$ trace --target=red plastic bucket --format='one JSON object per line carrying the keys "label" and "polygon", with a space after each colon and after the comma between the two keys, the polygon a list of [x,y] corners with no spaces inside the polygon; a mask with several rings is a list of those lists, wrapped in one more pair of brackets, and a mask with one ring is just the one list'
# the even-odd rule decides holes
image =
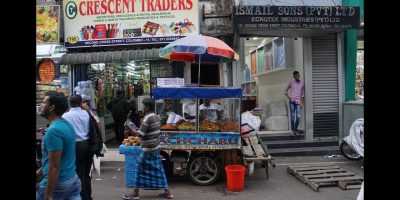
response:
{"label": "red plastic bucket", "polygon": [[225,167],[227,180],[227,187],[229,191],[236,192],[243,191],[244,189],[244,181],[246,169],[244,166],[240,165],[229,165]]}

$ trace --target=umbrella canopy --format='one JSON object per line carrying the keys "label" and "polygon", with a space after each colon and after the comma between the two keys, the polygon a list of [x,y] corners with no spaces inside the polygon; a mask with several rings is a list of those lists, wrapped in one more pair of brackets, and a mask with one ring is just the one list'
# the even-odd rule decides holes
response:
{"label": "umbrella canopy", "polygon": [[159,54],[159,57],[175,61],[210,63],[226,62],[239,59],[238,54],[230,47],[225,43],[217,38],[206,36],[193,34],[177,40],[173,42],[162,48]]}

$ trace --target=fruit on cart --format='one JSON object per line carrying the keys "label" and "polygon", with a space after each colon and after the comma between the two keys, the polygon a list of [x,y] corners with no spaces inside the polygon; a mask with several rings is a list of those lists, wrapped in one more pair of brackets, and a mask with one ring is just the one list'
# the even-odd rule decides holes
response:
{"label": "fruit on cart", "polygon": [[205,120],[200,124],[200,130],[213,131],[218,131],[219,129],[219,127],[217,123],[212,122]]}
{"label": "fruit on cart", "polygon": [[167,125],[164,125],[160,128],[163,130],[177,130],[177,127],[170,124],[165,124]]}
{"label": "fruit on cart", "polygon": [[195,130],[195,122],[190,122],[185,121],[181,122],[177,127],[178,127],[178,130]]}
{"label": "fruit on cart", "polygon": [[220,130],[223,131],[237,131],[238,129],[238,123],[234,121],[235,122],[224,122],[220,124]]}

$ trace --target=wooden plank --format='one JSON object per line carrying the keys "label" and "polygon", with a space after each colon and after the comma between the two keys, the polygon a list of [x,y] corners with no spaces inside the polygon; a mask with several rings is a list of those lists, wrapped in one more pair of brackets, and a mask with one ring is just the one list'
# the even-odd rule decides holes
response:
{"label": "wooden plank", "polygon": [[318,170],[333,169],[340,169],[340,167],[338,166],[325,166],[327,167],[322,166],[320,167],[313,167],[297,168],[291,168],[295,171],[305,171]]}
{"label": "wooden plank", "polygon": [[298,168],[313,167],[321,167],[332,166],[336,166],[333,164],[328,163],[324,164],[303,164],[291,165],[287,167],[294,168]]}
{"label": "wooden plank", "polygon": [[329,182],[338,181],[355,180],[363,180],[363,177],[357,176],[352,176],[350,177],[342,177],[328,178],[312,179],[310,179],[311,181],[316,182]]}
{"label": "wooden plank", "polygon": [[249,158],[245,158],[243,159],[249,161],[253,161],[262,160],[260,161],[265,160],[272,160],[272,157],[270,156],[266,157],[255,157]]}
{"label": "wooden plank", "polygon": [[307,180],[306,179],[306,184],[310,186],[311,188],[317,192],[319,191],[319,185],[311,181]]}
{"label": "wooden plank", "polygon": [[310,175],[301,175],[304,176],[304,177],[309,179],[312,178],[328,177],[343,177],[354,176],[355,174],[350,172],[347,172],[343,173],[328,173],[324,174]]}
{"label": "wooden plank", "polygon": [[250,142],[254,150],[256,155],[259,156],[263,156],[267,154],[264,151],[264,150],[258,142],[258,138],[254,136],[252,137],[250,137]]}
{"label": "wooden plank", "polygon": [[348,182],[342,181],[338,181],[338,185],[341,189],[345,190],[350,189],[360,189],[362,184],[362,182],[358,181],[352,181]]}
{"label": "wooden plank", "polygon": [[255,152],[255,153],[257,156],[261,156],[261,157],[266,155],[266,154],[262,148],[261,145],[257,144],[254,145],[253,143],[253,146],[252,146]]}
{"label": "wooden plank", "polygon": [[291,174],[295,174],[294,170],[292,168],[288,167],[287,170],[287,172]]}
{"label": "wooden plank", "polygon": [[330,172],[338,172],[336,173],[343,172],[348,172],[344,169],[329,169],[325,170],[321,170],[311,171],[307,171],[297,172],[302,175],[307,175],[318,174]]}
{"label": "wooden plank", "polygon": [[244,146],[243,144],[242,149],[244,151],[242,151],[244,155],[244,156],[248,156],[252,157],[256,156],[253,151],[251,147],[249,146]]}
{"label": "wooden plank", "polygon": [[250,142],[248,138],[243,138],[243,139],[245,142],[247,146],[251,146]]}
{"label": "wooden plank", "polygon": [[253,135],[254,136],[250,136],[249,139],[252,143],[255,142],[253,143],[258,143],[259,141],[257,137]]}

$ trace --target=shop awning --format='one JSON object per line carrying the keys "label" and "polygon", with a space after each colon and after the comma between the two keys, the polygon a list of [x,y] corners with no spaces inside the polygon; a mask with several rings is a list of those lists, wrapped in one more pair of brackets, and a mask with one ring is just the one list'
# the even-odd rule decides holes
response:
{"label": "shop awning", "polygon": [[85,64],[96,63],[119,62],[128,62],[134,60],[156,60],[160,59],[159,54],[161,48],[153,48],[149,49],[126,50],[116,51],[96,52],[74,53],[69,53],[62,56],[61,59],[60,64]]}
{"label": "shop awning", "polygon": [[161,88],[157,87],[153,89],[154,97],[156,99],[175,98],[179,99],[188,98],[209,98],[213,99],[222,98],[241,98],[242,96],[242,89],[240,88],[214,88],[196,87],[192,87],[170,88]]}

